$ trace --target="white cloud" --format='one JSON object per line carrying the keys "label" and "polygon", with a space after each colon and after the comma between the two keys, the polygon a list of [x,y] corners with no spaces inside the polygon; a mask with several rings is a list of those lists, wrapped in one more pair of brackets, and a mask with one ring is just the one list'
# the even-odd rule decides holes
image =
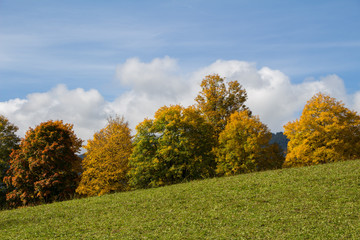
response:
{"label": "white cloud", "polygon": [[360,113],[360,92],[357,92],[354,96],[354,110],[358,112],[359,115]]}
{"label": "white cloud", "polygon": [[136,58],[132,58],[117,67],[117,78],[122,87],[130,88],[130,90],[116,99],[111,105],[114,112],[124,115],[129,120],[130,124],[133,128],[146,117],[152,117],[157,109],[165,105],[182,103],[185,106],[193,104],[194,87],[198,85],[192,83],[190,78],[186,78],[182,76],[179,65],[176,60],[168,57],[157,58],[148,63],[142,62]]}
{"label": "white cloud", "polygon": [[23,136],[29,127],[34,127],[40,123],[49,120],[63,120],[64,122],[74,124],[74,129],[78,136],[84,139],[90,138],[94,132],[104,126],[106,118],[111,112],[109,105],[97,90],[92,90],[86,91],[83,89],[68,90],[65,85],[59,85],[47,92],[43,93],[35,93],[28,95],[26,99],[16,99],[0,103],[0,113],[9,118],[9,120],[19,127],[19,134]]}
{"label": "white cloud", "polygon": [[308,79],[300,84],[293,84],[287,76],[279,70],[275,70],[265,67],[258,70],[255,64],[251,63],[234,60],[230,61],[219,60],[214,63],[196,72],[194,76],[199,79],[206,75],[216,73],[229,80],[238,80],[248,93],[248,100],[246,104],[252,110],[254,114],[259,115],[261,120],[268,125],[272,131],[283,131],[283,125],[289,121],[297,118],[308,100],[317,92],[323,92],[329,94],[334,97],[345,102],[349,108],[360,108],[360,92],[357,96],[357,103],[354,99],[354,96],[347,95],[343,80],[336,75],[329,75],[318,80],[314,79]]}
{"label": "white cloud", "polygon": [[318,79],[307,79],[299,84],[293,84],[287,76],[279,70],[275,70],[265,67],[258,69],[254,63],[243,62],[234,60],[230,61],[219,60],[210,65],[190,73],[182,73],[181,69],[176,60],[169,57],[155,59],[147,63],[135,58],[130,59],[117,67],[117,78],[121,88],[129,89],[112,101],[106,101],[97,90],[74,89],[69,91],[65,85],[59,85],[47,92],[29,94],[26,99],[14,99],[4,102],[0,102],[0,113],[8,117],[10,121],[20,127],[19,134],[23,136],[28,127],[33,127],[43,121],[60,119],[66,122],[74,124],[74,128],[78,136],[85,140],[92,138],[93,133],[105,126],[107,117],[116,114],[124,116],[133,128],[146,117],[152,118],[156,110],[161,106],[180,103],[184,106],[192,105],[197,94],[200,89],[200,83],[205,75],[216,73],[229,80],[238,80],[248,93],[248,100],[245,104],[274,132],[283,130],[282,126],[289,121],[298,117],[307,101],[316,93],[320,91],[327,93],[339,100],[343,100],[350,108],[360,111],[360,91],[351,96],[346,93],[345,87],[342,79],[335,75],[331,75]]}
{"label": "white cloud", "polygon": [[136,58],[128,59],[125,63],[118,66],[117,69],[117,77],[121,85],[129,87],[135,92],[147,95],[166,97],[171,99],[175,99],[186,90],[186,89],[178,72],[178,65],[175,59],[168,57],[161,58],[156,58],[149,63],[145,63]]}

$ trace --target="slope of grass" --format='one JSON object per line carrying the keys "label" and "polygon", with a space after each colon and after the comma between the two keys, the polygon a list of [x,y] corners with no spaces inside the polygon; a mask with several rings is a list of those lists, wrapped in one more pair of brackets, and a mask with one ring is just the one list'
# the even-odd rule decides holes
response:
{"label": "slope of grass", "polygon": [[168,239],[360,239],[360,161],[358,160],[310,167],[287,169],[240,175],[233,177],[220,178],[175,185],[161,188],[136,191],[70,201],[0,212],[0,239]]}

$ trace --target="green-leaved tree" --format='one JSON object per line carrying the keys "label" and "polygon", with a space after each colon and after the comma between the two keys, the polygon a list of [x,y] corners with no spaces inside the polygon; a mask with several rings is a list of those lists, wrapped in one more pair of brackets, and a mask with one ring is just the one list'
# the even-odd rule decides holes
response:
{"label": "green-leaved tree", "polygon": [[5,116],[1,115],[0,116],[0,208],[5,204],[7,189],[6,185],[3,181],[6,172],[9,168],[10,164],[9,165],[10,156],[11,152],[15,149],[17,149],[20,141],[19,137],[14,133],[18,130],[18,127],[9,122],[9,121]]}
{"label": "green-leaved tree", "polygon": [[212,125],[208,123],[196,108],[192,107],[184,108],[178,105],[160,108],[155,114],[155,119],[152,120],[146,119],[136,127],[137,132],[134,141],[134,149],[130,159],[130,183],[135,188],[144,188],[160,186],[186,181],[214,176],[216,163],[212,150],[215,143],[213,129]]}

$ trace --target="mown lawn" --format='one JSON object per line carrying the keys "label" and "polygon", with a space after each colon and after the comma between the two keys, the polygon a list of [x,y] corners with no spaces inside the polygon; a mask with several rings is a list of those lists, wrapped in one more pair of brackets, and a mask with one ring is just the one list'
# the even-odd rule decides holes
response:
{"label": "mown lawn", "polygon": [[192,182],[154,189],[136,191],[89,198],[0,212],[0,239],[360,239],[360,160],[309,167],[287,169],[240,175],[233,177],[219,178]]}

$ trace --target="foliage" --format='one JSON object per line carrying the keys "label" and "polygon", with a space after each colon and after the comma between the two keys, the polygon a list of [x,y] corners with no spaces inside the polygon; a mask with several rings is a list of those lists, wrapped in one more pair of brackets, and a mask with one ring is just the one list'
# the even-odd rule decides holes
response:
{"label": "foliage", "polygon": [[35,129],[30,128],[26,134],[25,138],[21,140],[20,149],[13,151],[10,160],[10,167],[4,180],[11,192],[6,195],[8,203],[12,206],[35,204],[42,202],[49,202],[67,199],[73,195],[78,183],[79,178],[79,174],[81,170],[80,165],[81,159],[75,154],[81,149],[82,140],[78,139],[72,130],[73,126],[70,124],[65,124],[61,121],[50,121],[39,124]]}
{"label": "foliage", "polygon": [[76,191],[81,194],[88,195],[103,195],[103,194],[115,191],[124,191],[128,189],[127,172],[128,174],[128,160],[132,150],[132,146],[130,130],[126,121],[125,123],[124,118],[115,117],[117,118],[110,118],[106,127],[94,134],[93,140],[89,140],[85,148],[87,151],[84,159],[82,162],[83,172],[79,186]]}
{"label": "foliage", "polygon": [[240,112],[236,112],[231,115],[228,123],[220,134],[219,139],[219,145],[216,150],[217,154],[217,172],[221,175],[230,175],[255,171],[278,168],[282,167],[283,158],[277,144],[268,144],[272,136],[266,125],[261,122],[257,116],[249,116],[249,112],[246,110]]}
{"label": "foliage", "polygon": [[5,197],[7,190],[5,183],[3,183],[3,179],[5,176],[6,171],[9,169],[9,163],[10,155],[13,149],[17,149],[20,141],[19,137],[14,133],[18,130],[18,127],[9,122],[9,120],[4,116],[0,115],[0,208],[5,202]]}
{"label": "foliage", "polygon": [[133,191],[43,205],[30,208],[22,208],[9,211],[0,211],[0,240],[27,239],[134,239],[283,239],[360,239],[360,193],[359,189],[360,169],[360,161],[356,160],[301,168],[293,168],[244,174],[231,177],[210,179],[152,189]]}
{"label": "foliage", "polygon": [[360,158],[360,117],[357,113],[346,108],[342,102],[322,93],[318,93],[311,98],[305,106],[300,118],[293,122],[290,122],[284,126],[285,131],[284,133],[290,141],[288,145],[288,151],[284,165],[287,166],[301,166],[324,163],[347,160]]}
{"label": "foliage", "polygon": [[134,142],[134,149],[130,159],[130,181],[132,186],[136,188],[143,188],[160,186],[196,179],[208,177],[214,175],[215,163],[214,156],[211,152],[215,142],[212,126],[206,122],[203,116],[193,107],[184,108],[178,105],[160,108],[155,114],[155,120],[146,119],[136,127],[137,132]]}
{"label": "foliage", "polygon": [[231,81],[225,82],[224,78],[221,78],[219,75],[215,74],[213,75],[209,75],[204,78],[201,84],[202,89],[196,98],[197,106],[200,110],[206,117],[207,120],[215,126],[215,131],[217,135],[224,129],[227,122],[231,114],[237,111],[243,110],[247,109],[244,104],[247,99],[247,93],[237,81]]}

